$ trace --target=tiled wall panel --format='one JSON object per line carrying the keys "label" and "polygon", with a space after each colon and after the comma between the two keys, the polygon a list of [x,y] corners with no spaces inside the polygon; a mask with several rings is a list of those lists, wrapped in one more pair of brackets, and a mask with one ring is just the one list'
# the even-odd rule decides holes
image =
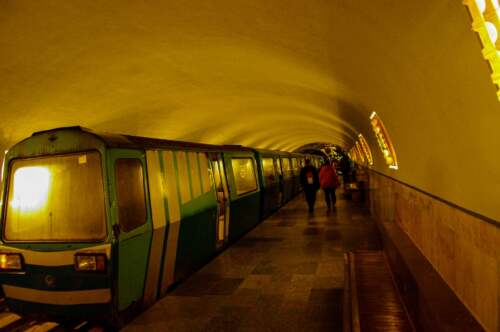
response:
{"label": "tiled wall panel", "polygon": [[500,227],[494,225],[448,204],[387,177],[371,172],[371,207],[372,213],[378,220],[395,222],[403,229],[477,319],[488,331],[500,331],[500,324],[499,320],[500,312]]}

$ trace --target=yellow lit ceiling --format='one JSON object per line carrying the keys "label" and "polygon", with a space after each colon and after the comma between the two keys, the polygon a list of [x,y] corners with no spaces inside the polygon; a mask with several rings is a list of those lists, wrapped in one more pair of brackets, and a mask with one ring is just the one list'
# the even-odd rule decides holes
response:
{"label": "yellow lit ceiling", "polygon": [[[98,130],[211,143],[233,143],[273,149],[292,150],[309,143],[328,142],[350,149],[361,132],[372,149],[375,169],[472,210],[500,220],[500,209],[496,203],[479,197],[500,197],[500,158],[491,152],[499,143],[500,110],[488,67],[481,54],[481,46],[471,26],[467,11],[460,0],[379,1],[359,0],[250,0],[121,1],[54,0],[48,1],[0,0],[0,148],[6,148],[34,131],[68,125],[81,125]],[[396,171],[387,168],[370,127],[369,117],[373,110],[381,117],[394,145],[400,168]],[[462,180],[473,173],[475,180]]]}

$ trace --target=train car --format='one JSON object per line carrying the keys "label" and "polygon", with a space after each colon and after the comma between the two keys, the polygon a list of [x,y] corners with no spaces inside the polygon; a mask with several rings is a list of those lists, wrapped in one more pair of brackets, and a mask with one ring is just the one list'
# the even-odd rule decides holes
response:
{"label": "train car", "polygon": [[260,188],[253,150],[240,147],[226,147],[153,139],[124,135],[99,134],[79,127],[70,127],[36,133],[13,147],[6,153],[2,195],[2,229],[0,245],[0,281],[8,307],[15,312],[69,317],[106,318],[117,324],[125,317],[151,304],[167,292],[170,287],[207,261],[230,241],[236,239],[259,222]]}
{"label": "train car", "polygon": [[281,190],[282,186],[280,182],[279,161],[279,152],[259,149],[254,149],[258,166],[259,176],[261,188],[261,219],[264,219],[281,207],[283,194]]}

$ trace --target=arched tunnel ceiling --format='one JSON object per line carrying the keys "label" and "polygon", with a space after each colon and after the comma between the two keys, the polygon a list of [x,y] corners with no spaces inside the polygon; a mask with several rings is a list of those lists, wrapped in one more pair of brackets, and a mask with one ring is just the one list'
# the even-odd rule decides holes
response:
{"label": "arched tunnel ceiling", "polygon": [[[478,41],[470,27],[470,21],[461,0],[378,1],[358,0],[273,0],[109,1],[61,0],[42,1],[2,0],[0,7],[0,148],[5,148],[34,131],[76,124],[99,130],[212,143],[231,143],[289,151],[312,142],[328,142],[349,148],[359,131],[366,137],[374,153],[375,169],[478,213],[500,220],[500,209],[494,201],[480,197],[500,197],[500,160],[490,149],[499,142],[500,109]],[[396,172],[387,170],[369,127],[368,117],[373,109],[381,116],[395,145],[401,168]],[[463,180],[473,173],[474,181]]]}
{"label": "arched tunnel ceiling", "polygon": [[346,88],[335,76],[335,54],[339,45],[334,36],[335,7],[324,2],[313,3],[302,1],[202,1],[100,1],[4,2],[1,9],[2,93],[4,119],[9,125],[2,129],[8,141],[18,139],[34,130],[69,124],[82,124],[96,129],[160,137],[218,143],[237,143],[260,147],[289,150],[314,141],[333,141],[340,144],[349,144],[357,131],[353,115],[359,107]]}

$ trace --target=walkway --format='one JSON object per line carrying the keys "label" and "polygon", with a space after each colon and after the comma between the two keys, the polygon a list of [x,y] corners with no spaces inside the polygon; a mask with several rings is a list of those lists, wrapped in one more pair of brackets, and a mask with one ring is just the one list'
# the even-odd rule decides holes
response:
{"label": "walkway", "polygon": [[375,227],[366,211],[345,200],[338,200],[336,211],[328,213],[320,196],[314,216],[309,216],[303,199],[298,197],[265,221],[187,280],[127,326],[124,331],[300,331],[341,331],[343,282],[343,252],[355,249],[379,249],[380,245]]}

